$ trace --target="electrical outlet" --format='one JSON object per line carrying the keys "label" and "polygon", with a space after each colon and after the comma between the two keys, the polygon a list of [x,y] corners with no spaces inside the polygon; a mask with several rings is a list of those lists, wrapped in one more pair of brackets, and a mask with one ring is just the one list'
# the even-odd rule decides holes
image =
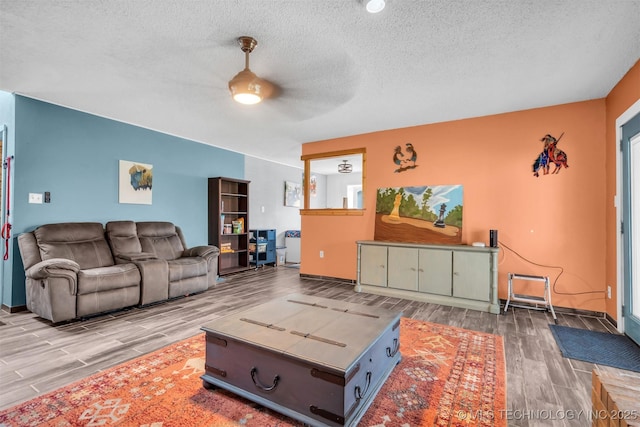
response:
{"label": "electrical outlet", "polygon": [[319,253],[319,257],[322,258],[324,258],[324,252],[322,249]]}
{"label": "electrical outlet", "polygon": [[611,290],[611,286],[607,286],[607,298],[610,299],[612,298]]}

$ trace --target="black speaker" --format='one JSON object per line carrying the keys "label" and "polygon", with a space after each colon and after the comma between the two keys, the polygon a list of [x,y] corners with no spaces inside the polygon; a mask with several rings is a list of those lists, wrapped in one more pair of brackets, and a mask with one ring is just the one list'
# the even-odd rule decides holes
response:
{"label": "black speaker", "polygon": [[498,247],[498,230],[490,230],[490,247]]}

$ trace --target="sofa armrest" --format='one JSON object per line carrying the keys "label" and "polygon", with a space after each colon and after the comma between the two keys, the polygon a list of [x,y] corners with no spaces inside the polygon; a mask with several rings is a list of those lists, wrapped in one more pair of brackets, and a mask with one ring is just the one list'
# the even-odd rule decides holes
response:
{"label": "sofa armrest", "polygon": [[[77,274],[80,270],[79,264],[72,260],[60,258],[53,258],[38,263],[27,269],[25,273],[28,281],[32,280],[37,281],[52,281],[52,283],[59,283],[61,279],[66,281],[69,287],[69,295],[77,295]],[[50,320],[55,321],[52,317]]]}
{"label": "sofa armrest", "polygon": [[147,252],[140,252],[136,253],[122,253],[115,256],[123,261],[127,262],[142,261],[156,259],[158,258],[155,254]]}
{"label": "sofa armrest", "polygon": [[[72,260],[60,258],[54,258],[39,262],[27,269],[25,273],[27,277],[35,279],[44,279],[52,276],[61,275],[65,276],[71,273],[75,276],[80,269],[79,264]],[[55,270],[64,270],[59,272]]]}
{"label": "sofa armrest", "polygon": [[207,278],[209,288],[215,286],[218,276],[218,258],[220,251],[218,247],[210,245],[206,246],[198,246],[187,249],[183,253],[183,257],[200,257],[206,260],[208,269]]}
{"label": "sofa armrest", "polygon": [[219,249],[215,246],[198,246],[194,247],[188,249],[184,251],[183,256],[186,257],[194,257],[198,256],[200,257],[207,258],[211,256],[219,256]]}

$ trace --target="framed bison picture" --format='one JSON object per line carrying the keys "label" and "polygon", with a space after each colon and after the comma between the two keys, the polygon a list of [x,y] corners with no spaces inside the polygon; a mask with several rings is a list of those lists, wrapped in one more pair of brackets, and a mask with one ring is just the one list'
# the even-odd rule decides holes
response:
{"label": "framed bison picture", "polygon": [[119,160],[119,203],[138,204],[152,204],[152,191],[153,169],[153,165],[138,162],[123,160]]}

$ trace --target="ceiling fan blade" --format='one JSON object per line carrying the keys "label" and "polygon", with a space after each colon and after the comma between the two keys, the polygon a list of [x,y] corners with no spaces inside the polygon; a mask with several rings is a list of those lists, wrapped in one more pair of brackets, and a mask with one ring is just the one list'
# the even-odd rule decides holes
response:
{"label": "ceiling fan blade", "polygon": [[297,121],[309,119],[316,116],[322,115],[346,103],[355,96],[362,76],[357,71],[353,61],[346,52],[338,53],[331,57],[319,58],[312,63],[300,64],[294,64],[278,74],[277,92],[264,102],[283,115]]}

